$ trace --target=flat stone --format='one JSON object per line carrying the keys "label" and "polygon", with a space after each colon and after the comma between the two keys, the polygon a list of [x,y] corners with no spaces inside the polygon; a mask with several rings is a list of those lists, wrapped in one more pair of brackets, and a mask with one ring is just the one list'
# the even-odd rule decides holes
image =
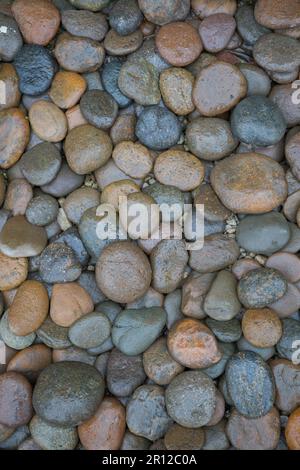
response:
{"label": "flat stone", "polygon": [[235,240],[231,238],[227,238],[225,235],[217,233],[206,237],[205,236],[203,250],[195,250],[190,253],[190,257],[189,264],[192,269],[202,273],[206,273],[218,271],[227,267],[234,263],[237,259],[239,255],[239,248]]}
{"label": "flat stone", "polygon": [[124,354],[117,349],[113,349],[110,354],[107,365],[107,387],[112,394],[118,397],[122,397],[131,396],[135,389],[145,381],[146,375],[143,368],[143,360],[141,355],[131,356]]}
{"label": "flat stone", "polygon": [[257,64],[269,71],[274,72],[289,72],[298,68],[300,64],[300,60],[299,56],[300,52],[300,48],[299,41],[293,38],[277,33],[269,33],[258,39],[253,48],[253,55]]}
{"label": "flat stone", "polygon": [[3,254],[12,257],[22,257],[35,256],[41,253],[41,251],[45,248],[47,241],[47,237],[44,228],[33,225],[26,220],[24,216],[16,216],[9,219],[4,226],[0,234],[0,249]]}
{"label": "flat stone", "polygon": [[39,417],[40,416],[35,415],[31,421],[29,426],[31,434],[35,441],[42,449],[47,450],[71,450],[75,449],[78,441],[78,437],[77,430],[72,427],[64,427],[55,425],[48,423]]}
{"label": "flat stone", "polygon": [[225,270],[219,272],[213,281],[204,301],[204,309],[207,315],[212,318],[219,321],[228,321],[235,317],[239,313],[241,306],[237,294],[237,282],[233,274]]}
{"label": "flat stone", "polygon": [[274,269],[268,268],[258,268],[260,269],[252,270],[244,275],[239,282],[238,287],[238,295],[241,302],[246,308],[259,308],[264,307],[280,299],[285,294],[287,287],[287,283],[284,277],[279,272]]}

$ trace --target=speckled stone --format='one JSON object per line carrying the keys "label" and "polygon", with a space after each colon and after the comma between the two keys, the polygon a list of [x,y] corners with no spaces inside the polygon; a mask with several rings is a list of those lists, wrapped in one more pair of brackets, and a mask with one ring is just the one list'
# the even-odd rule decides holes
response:
{"label": "speckled stone", "polygon": [[273,376],[271,370],[268,365],[264,362],[260,356],[252,352],[247,351],[238,353],[231,357],[226,367],[226,381],[230,396],[236,408],[240,413],[249,418],[257,418],[266,415],[272,408],[275,398],[275,386]]}
{"label": "speckled stone", "polygon": [[[93,416],[101,402],[104,394],[104,383],[102,377],[94,367],[77,362],[61,362],[48,366],[40,375],[34,389],[33,396],[33,406],[39,417],[53,424],[65,427],[74,427]],[[77,399],[80,395],[80,400]]]}
{"label": "speckled stone", "polygon": [[287,283],[284,277],[276,270],[269,268],[259,268],[246,273],[239,282],[238,287],[238,295],[241,302],[246,308],[259,308],[264,307],[272,303],[281,298],[285,294],[287,287]]}

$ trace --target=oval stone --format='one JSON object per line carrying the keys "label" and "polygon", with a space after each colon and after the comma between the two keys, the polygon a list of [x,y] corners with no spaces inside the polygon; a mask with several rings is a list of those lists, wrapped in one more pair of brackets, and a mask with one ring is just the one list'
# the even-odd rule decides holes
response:
{"label": "oval stone", "polygon": [[285,294],[287,287],[287,282],[280,272],[270,268],[260,268],[248,272],[240,279],[238,286],[238,295],[241,302],[246,308],[261,308],[269,305],[279,299]]}
{"label": "oval stone", "polygon": [[240,352],[232,356],[229,360],[226,367],[226,380],[228,391],[236,409],[243,415],[249,418],[257,418],[266,415],[272,408],[275,398],[275,390],[274,379],[270,368],[257,353],[246,351]]}

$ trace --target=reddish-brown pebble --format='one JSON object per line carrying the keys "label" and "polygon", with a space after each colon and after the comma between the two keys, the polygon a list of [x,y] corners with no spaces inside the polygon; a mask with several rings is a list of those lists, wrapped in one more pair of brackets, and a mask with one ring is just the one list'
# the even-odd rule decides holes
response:
{"label": "reddish-brown pebble", "polygon": [[12,64],[8,63],[2,63],[0,66],[0,83],[4,86],[5,98],[1,100],[0,105],[0,110],[8,109],[14,107],[18,106],[20,99],[21,95],[19,89],[19,81],[18,76],[15,69]]}
{"label": "reddish-brown pebble", "polygon": [[211,175],[211,183],[215,191],[225,206],[229,209],[236,213],[258,214],[268,212],[272,210],[284,202],[287,195],[287,185],[283,168],[278,163],[267,157],[259,154],[251,153],[233,155],[219,162],[213,169]]}
{"label": "reddish-brown pebble", "polygon": [[258,23],[268,28],[272,29],[291,28],[295,27],[300,26],[300,5],[298,0],[257,0],[255,7],[255,17]]}
{"label": "reddish-brown pebble", "polygon": [[80,99],[86,89],[86,82],[84,78],[79,74],[74,72],[60,71],[55,76],[52,82],[51,89],[50,87],[49,95],[52,100],[59,108],[66,109],[73,107]]}
{"label": "reddish-brown pebble", "polygon": [[0,423],[13,428],[26,424],[30,421],[32,414],[32,388],[28,380],[20,374],[15,372],[8,372],[0,375]]}
{"label": "reddish-brown pebble", "polygon": [[173,358],[181,364],[189,368],[205,368],[217,363],[221,358],[221,354],[218,348],[216,339],[211,330],[198,320],[188,318],[178,321],[171,329],[168,336],[168,349]]}
{"label": "reddish-brown pebble", "polygon": [[159,86],[164,101],[167,107],[177,115],[186,115],[192,112],[195,107],[192,98],[192,93],[194,82],[194,75],[186,69],[172,67],[163,71],[160,75]]}
{"label": "reddish-brown pebble", "polygon": [[288,281],[294,283],[300,280],[300,259],[294,254],[289,253],[285,252],[278,252],[269,257],[266,263],[266,267],[273,268],[281,272]]}
{"label": "reddish-brown pebble", "polygon": [[127,55],[137,50],[142,45],[143,39],[143,34],[139,29],[130,34],[125,36],[121,36],[115,31],[112,28],[107,34],[104,41],[104,47],[108,54],[115,56],[122,56]]}
{"label": "reddish-brown pebble", "polygon": [[72,129],[67,135],[64,146],[65,154],[70,168],[76,173],[82,175],[90,173],[104,165],[110,157],[112,152],[112,143],[110,138],[106,132],[89,124],[86,124]]}
{"label": "reddish-brown pebble", "polygon": [[136,141],[135,132],[136,119],[135,114],[122,114],[117,117],[115,122],[110,130],[110,136],[114,145],[116,145],[123,141]]}
{"label": "reddish-brown pebble", "polygon": [[56,324],[64,327],[68,327],[81,317],[93,311],[94,306],[91,298],[87,291],[77,283],[73,282],[74,283],[58,284],[54,284],[52,291],[50,310],[50,315],[52,319]]}
{"label": "reddish-brown pebble", "polygon": [[247,93],[247,82],[245,77],[236,66],[222,61],[218,61],[201,70],[196,80],[193,92],[193,100],[199,112],[205,116],[217,116],[233,108]]}
{"label": "reddish-brown pebble", "polygon": [[290,415],[287,423],[285,431],[285,435],[288,447],[291,450],[300,450],[300,407],[299,407]]}
{"label": "reddish-brown pebble", "polygon": [[165,445],[168,450],[178,450],[182,451],[187,450],[201,450],[204,444],[205,440],[205,434],[202,428],[193,429],[187,428],[175,423],[169,429],[165,435],[164,440]]}
{"label": "reddish-brown pebble", "polygon": [[12,11],[24,38],[27,43],[40,45],[44,46],[47,45],[56,34],[60,25],[60,15],[59,11],[51,1],[47,0],[15,0],[12,5]]}
{"label": "reddish-brown pebble", "polygon": [[9,325],[11,329],[16,335],[25,336],[37,330],[47,317],[49,306],[49,301],[47,291],[43,284],[34,280],[27,280],[19,287],[9,311],[8,318]]}
{"label": "reddish-brown pebble", "polygon": [[112,397],[105,397],[95,415],[90,419],[82,424],[78,427],[78,432],[80,440],[84,447],[88,450],[118,450],[121,446],[125,431],[126,426],[125,417],[125,410],[119,401]]}
{"label": "reddish-brown pebble", "polygon": [[174,66],[183,67],[195,61],[200,54],[203,48],[199,35],[195,28],[189,24],[184,22],[174,22],[161,27],[156,36],[156,45],[161,56],[169,63]]}
{"label": "reddish-brown pebble", "polygon": [[65,137],[67,133],[67,121],[64,113],[53,103],[41,100],[42,101],[36,101],[31,107],[29,113],[29,118],[32,129],[39,138],[46,141],[51,142],[58,142],[62,141]]}
{"label": "reddish-brown pebble", "polygon": [[235,276],[239,281],[241,279],[243,275],[252,270],[260,268],[260,265],[256,260],[247,258],[243,258],[238,260],[234,263],[232,267],[232,271]]}
{"label": "reddish-brown pebble", "polygon": [[26,211],[28,205],[33,196],[33,192],[32,187],[26,179],[22,178],[16,178],[11,181],[8,185],[4,204],[4,208],[12,212],[13,216],[20,215],[24,215]]}
{"label": "reddish-brown pebble", "polygon": [[280,419],[278,411],[274,406],[266,415],[258,418],[248,418],[243,416],[235,409],[232,411],[227,424],[226,433],[234,448],[241,450],[271,450],[275,449],[278,443],[280,435]]}
{"label": "reddish-brown pebble", "polygon": [[117,210],[119,209],[120,197],[128,196],[130,194],[135,193],[140,191],[140,187],[133,181],[129,179],[122,179],[124,180],[117,181],[110,184],[105,187],[101,195],[101,203],[105,203],[110,204]]}
{"label": "reddish-brown pebble", "polygon": [[3,291],[13,289],[17,287],[26,280],[28,271],[28,262],[27,258],[12,258],[1,253],[0,254],[0,290]]}
{"label": "reddish-brown pebble", "polygon": [[145,178],[152,169],[153,164],[153,160],[151,156],[150,152],[147,147],[139,143],[135,143],[131,141],[123,141],[116,145],[112,153],[112,157],[116,164],[122,171],[128,175],[133,178]]}
{"label": "reddish-brown pebble", "polygon": [[171,149],[160,154],[155,161],[154,168],[154,174],[156,179],[162,184],[170,186],[174,186],[178,188],[182,191],[190,191],[198,187],[204,179],[204,167],[200,160],[192,154],[181,150]]}
{"label": "reddish-brown pebble", "polygon": [[115,242],[105,248],[102,252],[96,264],[96,280],[99,287],[104,294],[110,299],[119,303],[129,303],[143,296],[147,291],[150,286],[152,274],[151,267],[148,259],[141,249],[137,247],[134,243],[127,241]]}
{"label": "reddish-brown pebble", "polygon": [[36,344],[18,352],[9,362],[7,366],[7,371],[11,371],[18,372],[25,376],[30,380],[35,379],[39,373],[51,363],[52,359],[51,349],[43,344]]}
{"label": "reddish-brown pebble", "polygon": [[281,337],[282,333],[282,324],[277,314],[272,310],[268,308],[261,309],[250,309],[245,312],[242,321],[242,329],[245,339],[255,346],[261,348],[268,348],[277,344]]}
{"label": "reddish-brown pebble", "polygon": [[9,168],[17,162],[23,153],[29,141],[30,131],[28,120],[26,119],[22,110],[18,108],[12,108],[0,111],[0,139],[1,143],[0,154],[0,167],[4,169]]}

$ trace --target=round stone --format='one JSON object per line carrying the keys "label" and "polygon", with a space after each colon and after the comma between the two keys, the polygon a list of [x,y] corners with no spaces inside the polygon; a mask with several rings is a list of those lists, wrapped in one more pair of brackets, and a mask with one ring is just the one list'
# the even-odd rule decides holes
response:
{"label": "round stone", "polygon": [[127,406],[126,419],[129,430],[136,435],[144,437],[152,441],[163,437],[172,423],[171,419],[167,413],[165,401],[165,393],[163,388],[157,385],[143,385],[134,392]]}
{"label": "round stone", "polygon": [[29,222],[35,225],[41,226],[45,226],[50,224],[56,220],[58,214],[59,206],[57,200],[51,196],[46,194],[41,194],[33,198],[32,198],[27,207],[26,212],[26,217]]}
{"label": "round stone", "polygon": [[0,111],[0,137],[2,144],[0,151],[0,167],[4,169],[9,168],[17,162],[23,153],[28,143],[30,131],[29,124],[22,110],[18,108],[12,108],[10,109]]}
{"label": "round stone", "polygon": [[119,401],[112,397],[105,397],[97,411],[93,417],[86,421],[78,427],[79,438],[85,449],[90,450],[119,450],[124,436],[126,425],[125,409]]}
{"label": "round stone", "polygon": [[19,79],[15,69],[13,65],[9,63],[2,63],[0,66],[0,79],[3,84],[5,92],[5,100],[4,98],[5,103],[0,103],[0,110],[7,109],[18,106],[20,99],[21,95],[19,89]]}
{"label": "round stone", "polygon": [[7,372],[0,375],[0,421],[3,425],[13,428],[21,426],[29,422],[32,415],[32,406],[31,402],[32,396],[32,387],[26,378],[20,374],[15,372]]}
{"label": "round stone", "polygon": [[138,118],[135,132],[137,137],[140,141],[143,144],[147,147],[154,150],[162,150],[167,149],[178,143],[182,129],[181,124],[175,114],[168,110],[158,106],[149,106],[142,111]]}
{"label": "round stone", "polygon": [[159,292],[166,294],[175,290],[182,280],[188,260],[188,253],[186,249],[185,244],[182,240],[163,240],[151,251],[151,263],[153,275],[152,285]]}
{"label": "round stone", "polygon": [[28,271],[28,262],[27,258],[23,257],[16,258],[12,258],[0,252],[0,290],[3,291],[13,289],[17,287],[25,281],[27,277]]}
{"label": "round stone", "polygon": [[298,282],[300,279],[300,262],[299,258],[295,255],[291,253],[279,252],[272,255],[267,261],[265,266],[269,268],[275,269],[282,273],[285,278],[292,283]]}
{"label": "round stone", "polygon": [[285,294],[287,287],[287,283],[284,277],[276,270],[268,268],[260,268],[248,272],[240,279],[238,286],[238,295],[241,302],[246,308],[262,308],[280,299]]}
{"label": "round stone", "polygon": [[188,125],[186,131],[186,138],[187,144],[191,152],[198,157],[205,160],[218,160],[232,153],[238,144],[238,140],[233,136],[232,131],[228,122],[219,118],[206,118],[200,117],[191,121]]}
{"label": "round stone", "polygon": [[166,403],[168,414],[176,423],[189,428],[198,428],[208,424],[214,413],[216,404],[217,394],[217,390],[211,378],[201,371],[187,371],[176,376],[168,386],[166,390]]}
{"label": "round stone", "polygon": [[147,20],[155,24],[159,25],[163,25],[172,21],[176,21],[185,19],[189,12],[190,6],[190,0],[166,0],[163,2],[159,2],[156,0],[139,0],[139,6]]}
{"label": "round stone", "polygon": [[178,187],[182,191],[191,191],[200,185],[204,178],[204,167],[200,160],[189,152],[173,149],[174,150],[169,150],[160,154],[155,161],[154,168],[154,177],[162,184]]}
{"label": "round stone", "polygon": [[299,6],[297,0],[257,0],[255,7],[255,15],[256,19],[259,23],[272,29],[291,28],[295,27],[300,25],[299,12]]}
{"label": "round stone", "polygon": [[74,191],[68,195],[63,204],[63,208],[67,216],[68,220],[78,225],[82,217],[86,210],[93,207],[97,207],[100,203],[100,193],[95,189],[88,187],[84,186]]}
{"label": "round stone", "polygon": [[42,252],[40,257],[39,272],[41,277],[44,282],[50,283],[71,282],[77,279],[81,273],[81,266],[75,253],[71,248],[63,243],[55,242],[48,245]]}
{"label": "round stone", "polygon": [[105,164],[110,157],[112,152],[112,143],[110,138],[104,131],[88,124],[73,128],[68,134],[66,138],[64,147],[67,160],[69,165],[74,172],[80,175],[88,174]]}
{"label": "round stone", "polygon": [[143,296],[149,288],[151,281],[151,269],[150,264],[145,254],[135,245],[128,241],[122,241],[113,243],[105,248],[99,258],[96,267],[96,277],[97,283],[102,292],[110,299],[116,302],[123,303],[129,303]]}
{"label": "round stone", "polygon": [[104,38],[108,30],[108,26],[106,18],[102,13],[94,13],[90,11],[86,10],[74,10],[68,9],[63,11],[61,15],[62,24],[66,31],[75,36],[86,37],[93,40],[98,41],[102,41]]}
{"label": "round stone", "polygon": [[129,34],[137,30],[141,23],[143,19],[143,15],[139,7],[137,0],[118,0],[113,6],[109,14],[109,22],[111,27],[120,35],[124,36]]}
{"label": "round stone", "polygon": [[15,57],[14,64],[16,70],[19,78],[19,86],[21,93],[36,96],[45,92],[50,86],[53,78],[55,74],[57,65],[51,53],[44,47],[39,45],[25,44]]}
{"label": "round stone", "polygon": [[[111,95],[117,103],[119,107],[124,108],[131,104],[132,100],[121,91],[118,82],[121,70],[123,66],[124,62],[121,58],[111,57],[104,65],[102,68],[101,80],[105,91]],[[116,124],[118,119],[117,118],[114,124]],[[120,139],[123,140],[128,140],[126,139]],[[133,82],[130,83],[133,85]]]}
{"label": "round stone", "polygon": [[231,272],[223,270],[219,272],[213,281],[209,290],[205,298],[204,304],[203,306],[204,310],[209,317],[219,321],[228,321],[235,317],[239,312],[241,308],[241,305],[237,296],[236,287],[237,289],[237,282],[234,276]]}
{"label": "round stone", "polygon": [[234,409],[231,413],[227,424],[226,431],[230,441],[235,448],[241,450],[271,450],[276,449],[279,441],[280,433],[280,419],[278,411],[274,406],[266,415],[259,417],[250,419],[244,416]]}
{"label": "round stone", "polygon": [[11,17],[1,12],[0,13],[0,22],[4,29],[5,34],[1,33],[0,44],[0,56],[1,60],[9,62],[13,60],[20,49],[21,49],[23,42],[18,26],[15,20]]}
{"label": "round stone", "polygon": [[159,385],[168,385],[175,376],[184,371],[184,367],[173,359],[168,350],[167,345],[167,341],[165,337],[160,338],[154,343],[144,352],[143,357],[143,366],[146,373],[149,379],[152,380]]}
{"label": "round stone", "polygon": [[229,266],[237,260],[239,256],[239,247],[235,240],[231,238],[227,238],[224,234],[214,234],[204,238],[203,250],[193,250],[190,254],[189,264],[191,268],[199,272],[204,273],[216,272]]}
{"label": "round stone", "polygon": [[139,49],[143,42],[143,35],[140,29],[139,29],[132,33],[128,35],[124,36],[118,35],[112,28],[107,34],[104,41],[104,46],[107,53],[113,56],[125,56],[134,52]]}
{"label": "round stone", "polygon": [[85,349],[96,347],[100,345],[110,336],[111,326],[110,322],[107,317],[103,313],[96,312],[85,315],[74,322],[71,326],[69,330],[69,338],[72,343],[76,346],[80,348]]}
{"label": "round stone", "polygon": [[247,82],[244,76],[235,65],[220,61],[218,61],[206,67],[201,70],[196,79],[193,91],[193,99],[197,109],[204,116],[217,116],[233,108],[247,93]]}
{"label": "round stone", "polygon": [[72,36],[67,33],[63,33],[59,37],[55,45],[54,54],[60,66],[66,70],[80,73],[97,71],[100,68],[104,60],[105,53],[103,48],[100,43],[91,39],[76,36]]}
{"label": "round stone", "polygon": [[241,101],[232,112],[231,119],[231,125],[233,133],[239,140],[248,144],[265,146],[274,145],[282,139],[286,130],[286,123],[282,114],[278,106],[269,99],[263,96],[250,96]]}
{"label": "round stone", "polygon": [[9,310],[8,319],[10,329],[17,335],[21,336],[25,336],[37,330],[42,324],[48,315],[49,301],[47,291],[43,284],[37,281],[31,280],[27,280],[20,286]]}
{"label": "round stone", "polygon": [[153,160],[150,152],[147,147],[144,146],[139,143],[135,143],[130,141],[123,141],[116,145],[113,151],[112,157],[114,161],[118,168],[126,174],[133,178],[144,178],[151,172],[153,164]]}
{"label": "round stone", "polygon": [[280,205],[286,199],[287,193],[287,185],[282,167],[276,162],[265,156],[254,153],[247,153],[230,156],[219,163],[213,169],[211,175],[211,183],[216,193],[224,205],[229,209],[236,213],[241,213],[256,214],[268,212]]}
{"label": "round stone", "polygon": [[172,22],[160,28],[156,36],[156,45],[161,56],[169,63],[174,66],[183,67],[195,61],[202,51],[203,47],[198,32],[193,26],[188,23],[182,22]]}
{"label": "round stone", "polygon": [[170,427],[165,436],[164,442],[168,450],[202,450],[205,440],[205,433],[203,429],[191,429],[175,424]]}
{"label": "round stone", "polygon": [[118,106],[113,97],[104,91],[98,90],[90,90],[85,93],[81,99],[80,104],[80,108],[82,113],[84,117],[89,123],[98,128],[102,129],[106,129],[110,128],[113,124],[117,116],[118,110]]}
{"label": "round stone", "polygon": [[121,67],[118,79],[118,85],[122,93],[136,102],[136,103],[144,106],[155,105],[159,103],[161,98],[159,86],[159,76],[157,68],[152,64],[143,58],[139,58],[133,59],[127,60]]}
{"label": "round stone", "polygon": [[194,111],[194,104],[192,100],[192,91],[194,83],[194,78],[191,72],[182,68],[171,67],[165,70],[160,74],[159,83],[161,93],[165,104],[171,111],[180,116],[184,116]]}
{"label": "round stone", "polygon": [[23,155],[20,161],[20,165],[22,173],[24,176],[31,184],[40,186],[48,184],[53,181],[58,174],[61,167],[62,158],[60,153],[56,146],[49,142],[43,142],[36,145],[26,152]]}
{"label": "round stone", "polygon": [[159,307],[150,307],[152,308],[129,309],[122,311],[115,320],[112,330],[112,340],[115,346],[124,354],[130,356],[134,356],[144,352],[160,335],[166,323],[166,314],[165,310]]}
{"label": "round stone", "polygon": [[242,327],[243,333],[247,341],[248,341],[255,346],[261,348],[268,348],[277,344],[281,337],[282,333],[282,324],[277,314],[269,308],[262,309],[256,309],[248,310],[244,313],[242,321]]}
{"label": "round stone", "polygon": [[106,377],[107,381],[107,386],[110,393],[118,397],[124,397],[131,396],[135,389],[145,381],[146,376],[143,367],[142,355],[129,356],[114,348],[111,352],[107,364],[107,373]]}
{"label": "round stone", "polygon": [[39,417],[40,416],[35,415],[31,421],[29,426],[31,434],[35,441],[42,449],[47,450],[73,450],[76,446],[78,441],[78,437],[76,429],[71,427],[63,427],[55,425],[48,423]]}
{"label": "round stone", "polygon": [[199,321],[191,318],[186,318],[175,323],[170,330],[168,337],[168,348],[171,355],[176,361],[188,368],[205,368],[217,363],[221,358],[221,354],[215,337],[209,328]]}
{"label": "round stone", "polygon": [[298,68],[300,64],[300,45],[298,40],[288,36],[276,33],[270,33],[262,36],[255,44],[253,50],[253,55],[255,60],[258,65],[267,70],[273,72],[289,72]]}
{"label": "round stone", "polygon": [[85,91],[86,89],[86,82],[84,78],[80,75],[74,72],[60,71],[55,76],[52,82],[51,89],[50,87],[49,95],[52,100],[59,108],[66,109],[70,108],[76,105]]}
{"label": "round stone", "polygon": [[299,450],[300,448],[300,441],[299,437],[300,433],[300,407],[296,408],[298,409],[295,409],[288,419],[285,431],[285,435],[288,447],[291,450]]}
{"label": "round stone", "polygon": [[270,368],[257,353],[247,351],[240,352],[232,356],[229,360],[226,367],[226,380],[228,391],[237,411],[248,418],[257,418],[265,415],[272,409],[275,398],[275,388],[273,376]]}
{"label": "round stone", "polygon": [[226,47],[234,33],[236,27],[236,23],[234,17],[230,15],[223,13],[217,13],[206,17],[200,24],[199,29],[199,33],[205,50],[212,53],[216,53],[222,50]]}
{"label": "round stone", "polygon": [[45,247],[47,243],[47,236],[44,228],[33,225],[26,220],[24,216],[16,216],[10,218],[5,224],[0,234],[0,251],[7,256],[18,258],[19,257],[26,257],[39,255]]}
{"label": "round stone", "polygon": [[53,3],[48,0],[14,0],[12,7],[12,12],[17,22],[25,41],[31,44],[36,44],[44,46],[48,44],[55,36],[60,26],[60,13]]}
{"label": "round stone", "polygon": [[54,104],[50,102],[44,101],[36,101],[31,107],[29,113],[29,118],[31,126],[36,135],[41,139],[50,142],[58,142],[62,141],[65,137],[67,133],[67,121],[64,113]]}
{"label": "round stone", "polygon": [[94,415],[100,404],[104,395],[104,382],[98,371],[92,366],[78,362],[60,362],[51,365],[42,371],[38,379],[33,392],[33,406],[38,416],[49,423],[65,427],[74,427],[89,419]]}
{"label": "round stone", "polygon": [[79,175],[72,171],[67,163],[64,160],[55,178],[50,182],[42,186],[41,188],[44,192],[56,197],[63,197],[67,195],[75,190],[83,184],[84,179],[84,175]]}
{"label": "round stone", "polygon": [[260,215],[250,215],[243,218],[237,228],[236,234],[236,238],[239,245],[249,252],[259,253],[266,255],[270,255],[282,249],[287,243],[290,237],[290,230],[289,225],[282,213],[274,212]]}
{"label": "round stone", "polygon": [[56,284],[53,286],[51,299],[50,314],[53,321],[58,325],[65,327],[69,327],[77,320],[83,316],[93,311],[93,302],[89,294],[83,287],[76,283],[69,283],[65,284]]}

